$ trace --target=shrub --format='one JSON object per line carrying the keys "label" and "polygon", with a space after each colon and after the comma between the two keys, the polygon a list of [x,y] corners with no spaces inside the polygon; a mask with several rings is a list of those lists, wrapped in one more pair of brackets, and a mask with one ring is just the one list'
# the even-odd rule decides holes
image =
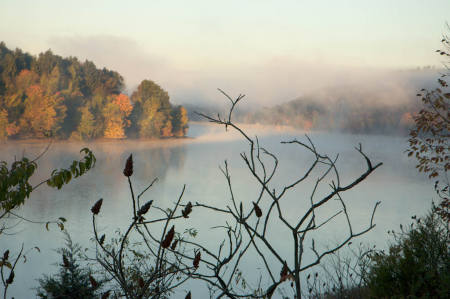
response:
{"label": "shrub", "polygon": [[444,298],[449,294],[450,278],[450,269],[449,234],[448,223],[438,216],[435,208],[423,219],[412,217],[415,221],[405,231],[401,225],[400,233],[392,232],[395,242],[389,248],[389,253],[379,252],[372,256],[373,262],[368,275],[368,285],[373,296],[380,297],[421,297]]}
{"label": "shrub", "polygon": [[37,297],[44,299],[50,298],[55,299],[71,298],[74,299],[84,299],[99,298],[99,289],[101,285],[101,282],[97,282],[93,277],[90,269],[80,265],[79,260],[81,252],[81,247],[77,244],[73,243],[68,233],[64,231],[65,234],[66,246],[56,251],[62,255],[62,263],[58,264],[59,268],[59,273],[52,275],[45,275],[39,281],[40,286],[37,290]]}

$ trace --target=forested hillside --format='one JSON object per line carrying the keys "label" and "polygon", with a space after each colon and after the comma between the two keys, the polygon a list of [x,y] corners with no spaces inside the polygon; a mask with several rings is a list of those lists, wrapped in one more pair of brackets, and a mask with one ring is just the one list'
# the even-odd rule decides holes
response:
{"label": "forested hillside", "polygon": [[124,85],[123,77],[117,72],[106,69],[98,69],[92,61],[81,62],[75,57],[64,58],[54,54],[49,50],[35,57],[18,49],[12,51],[1,41],[0,46],[0,139],[42,138],[50,136],[62,139],[86,140],[100,138],[124,138],[128,137],[143,138],[180,137],[187,133],[187,111],[181,106],[172,106],[167,92],[151,80],[143,80],[130,98],[123,93]]}
{"label": "forested hillside", "polygon": [[394,105],[385,103],[361,99],[357,100],[350,98],[341,98],[326,102],[321,99],[315,99],[311,97],[302,97],[295,100],[268,108],[262,108],[257,111],[248,113],[239,117],[240,121],[248,123],[258,123],[276,125],[286,125],[307,130],[335,130],[352,133],[376,133],[383,134],[406,133],[413,123],[412,115],[418,111],[418,103],[414,97],[409,102],[405,102]]}

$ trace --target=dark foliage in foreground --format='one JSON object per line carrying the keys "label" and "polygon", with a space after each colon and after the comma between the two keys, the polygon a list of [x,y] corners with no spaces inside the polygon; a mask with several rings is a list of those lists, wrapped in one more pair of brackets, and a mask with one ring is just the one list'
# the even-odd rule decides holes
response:
{"label": "dark foliage in foreground", "polygon": [[435,209],[422,219],[414,217],[415,222],[407,228],[401,227],[401,232],[391,232],[395,242],[389,248],[388,253],[379,252],[373,256],[373,263],[367,279],[371,294],[377,297],[390,297],[403,298],[407,297],[446,298],[450,292],[450,252],[449,248],[450,240],[448,223],[443,221],[437,214]]}
{"label": "dark foliage in foreground", "polygon": [[81,247],[77,244],[73,243],[68,233],[65,231],[65,237],[66,243],[64,248],[60,248],[57,252],[61,254],[62,262],[58,264],[59,268],[58,273],[51,275],[45,275],[39,281],[40,286],[37,291],[37,297],[44,299],[62,299],[66,298],[79,299],[86,299],[99,298],[101,282],[97,282],[89,268],[81,266],[79,262],[80,261]]}

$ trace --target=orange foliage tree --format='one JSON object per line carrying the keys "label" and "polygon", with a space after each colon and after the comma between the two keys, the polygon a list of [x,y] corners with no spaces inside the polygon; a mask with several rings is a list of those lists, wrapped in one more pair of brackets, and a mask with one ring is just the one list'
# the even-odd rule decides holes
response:
{"label": "orange foliage tree", "polygon": [[107,104],[103,110],[103,115],[105,119],[105,125],[104,137],[109,138],[125,138],[125,128],[130,126],[130,122],[128,118],[133,108],[129,99],[127,95],[121,94],[109,97],[110,102]]}
{"label": "orange foliage tree", "polygon": [[26,89],[25,109],[20,120],[20,128],[19,126],[20,133],[26,136],[31,135],[37,137],[42,137],[51,135],[55,136],[59,129],[65,117],[66,108],[63,102],[63,97],[58,93],[51,95],[44,94],[42,88],[38,85],[32,85]]}

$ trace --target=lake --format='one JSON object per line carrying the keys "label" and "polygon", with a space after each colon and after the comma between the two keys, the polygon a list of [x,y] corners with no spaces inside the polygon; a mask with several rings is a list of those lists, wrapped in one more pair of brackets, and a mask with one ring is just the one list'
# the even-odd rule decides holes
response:
{"label": "lake", "polygon": [[[225,132],[224,128],[209,124],[193,123],[188,134],[192,138],[158,141],[106,141],[89,143],[59,142],[52,144],[49,150],[38,162],[38,175],[32,180],[37,183],[49,175],[52,169],[66,167],[73,160],[79,158],[79,150],[85,146],[89,147],[97,157],[97,165],[92,171],[59,190],[54,190],[44,186],[37,189],[18,213],[31,220],[42,221],[52,220],[61,216],[67,219],[66,227],[74,241],[91,248],[92,227],[90,207],[100,198],[104,199],[101,213],[98,220],[100,230],[111,232],[118,228],[124,231],[131,217],[130,198],[127,180],[122,173],[126,158],[132,153],[135,161],[135,170],[132,180],[136,190],[142,190],[155,178],[159,179],[146,194],[144,201],[152,199],[160,207],[171,207],[185,185],[184,201],[200,202],[223,207],[230,205],[230,197],[225,179],[218,167],[227,159],[232,179],[236,199],[243,202],[244,208],[249,209],[258,192],[257,186],[239,154],[249,148],[242,138],[234,132]],[[417,173],[414,160],[406,157],[407,138],[396,136],[354,135],[335,133],[318,132],[309,134],[319,152],[333,157],[339,153],[338,167],[343,184],[355,178],[365,170],[365,161],[354,148],[361,142],[364,152],[375,162],[383,162],[382,166],[355,188],[342,194],[356,230],[364,228],[368,223],[374,203],[382,201],[375,215],[376,227],[359,240],[385,248],[388,240],[387,230],[398,228],[401,223],[408,224],[412,215],[424,215],[430,208],[434,194],[432,182],[422,174]],[[27,261],[18,265],[14,284],[9,289],[9,297],[24,298],[34,298],[38,279],[43,273],[50,274],[58,270],[53,264],[61,259],[54,250],[64,244],[63,235],[54,224],[48,232],[44,225],[21,222],[13,230],[16,234],[0,236],[0,252],[8,248],[15,252],[23,242],[26,249],[38,246],[41,253],[33,250],[27,253]],[[312,156],[299,146],[279,143],[294,138],[305,141],[304,133],[284,128],[272,128],[261,126],[244,126],[250,136],[258,135],[261,146],[276,154],[279,159],[279,169],[272,185],[277,189],[301,176],[310,164]],[[197,240],[213,247],[223,237],[210,227],[224,224],[225,218],[194,210],[184,228],[192,227],[198,230]],[[291,220],[296,219],[308,208],[309,198],[316,175],[286,196],[286,217]],[[46,144],[22,141],[1,144],[0,159],[10,162],[23,155],[34,157],[44,149]],[[316,238],[319,244],[331,246],[344,235],[342,219],[338,219]],[[271,239],[279,245],[279,252],[289,254],[289,247],[281,226],[274,224],[271,228]],[[328,181],[316,192],[319,197],[329,191]],[[323,211],[323,215],[329,215],[337,207],[332,205]],[[199,299],[205,291],[192,292]],[[250,259],[247,267],[259,267]]]}

